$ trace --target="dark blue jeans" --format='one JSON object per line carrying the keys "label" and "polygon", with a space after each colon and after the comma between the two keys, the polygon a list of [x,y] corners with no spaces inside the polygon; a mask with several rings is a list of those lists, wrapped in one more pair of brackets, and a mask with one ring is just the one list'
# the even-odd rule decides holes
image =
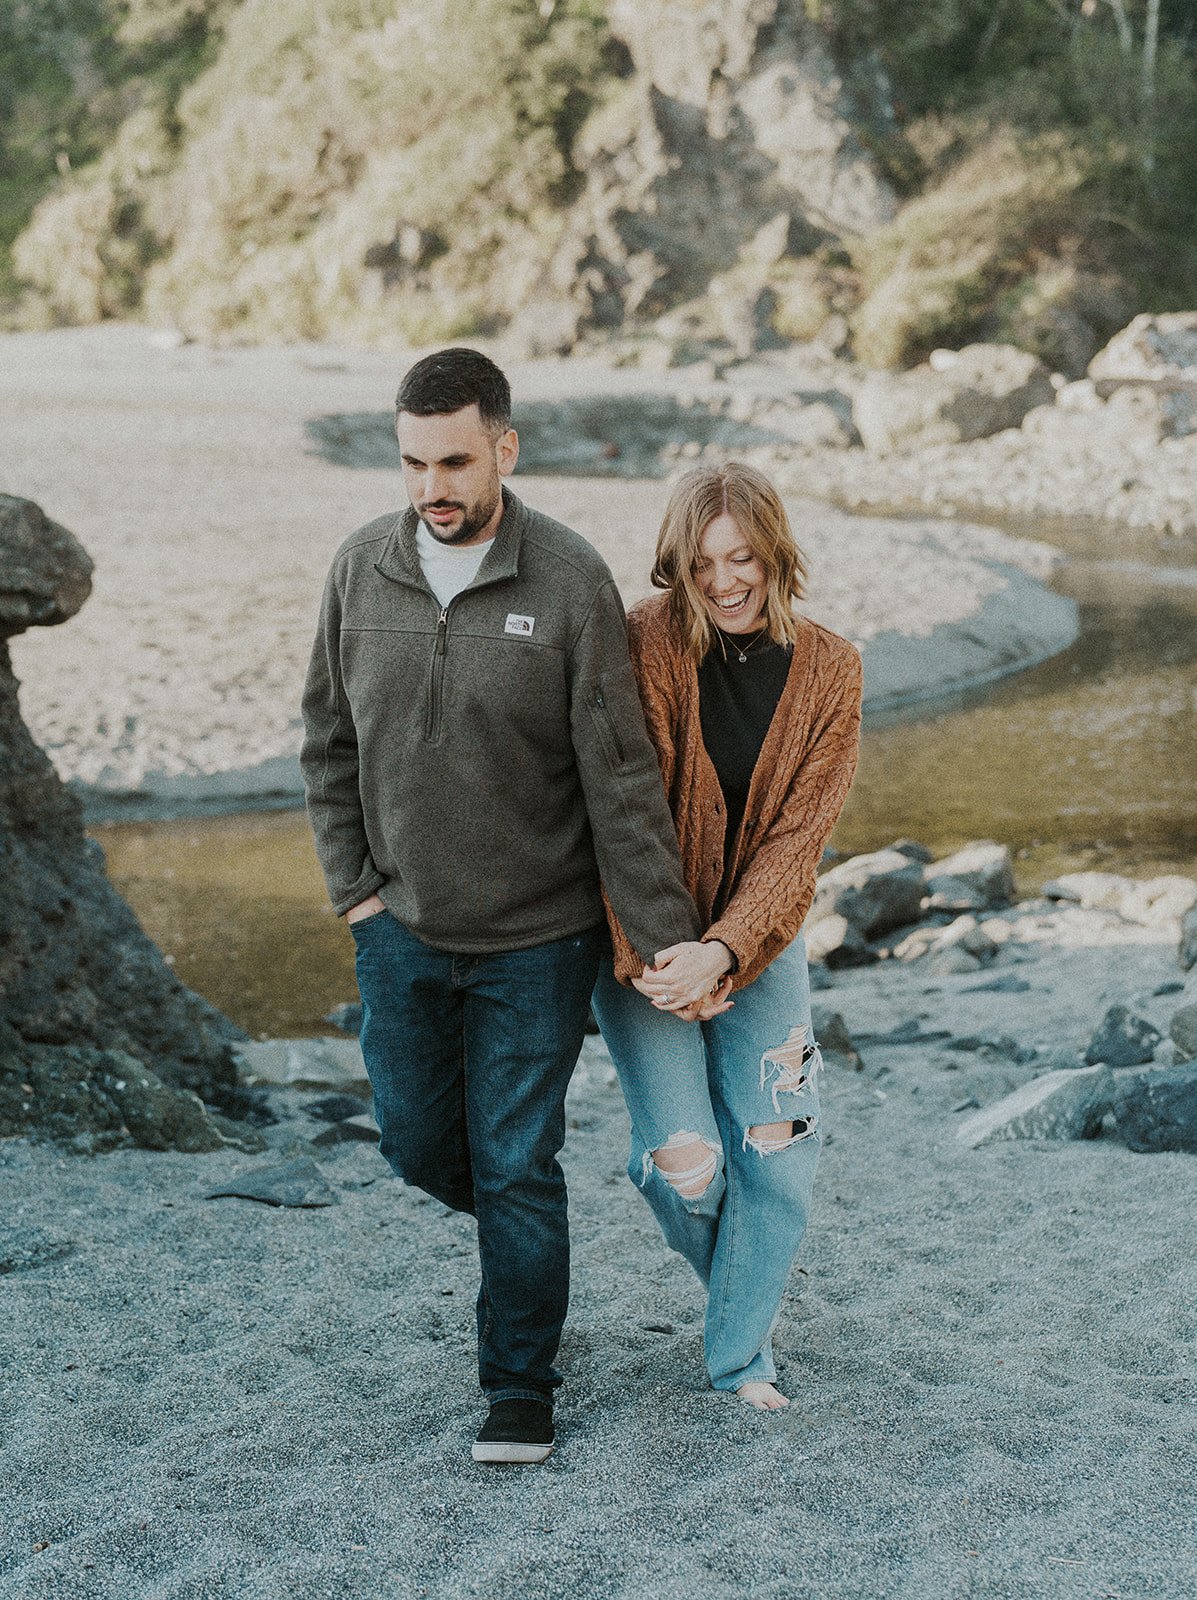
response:
{"label": "dark blue jeans", "polygon": [[478,1310],[479,1377],[488,1398],[550,1398],[561,1377],[553,1366],[568,1305],[569,1251],[565,1179],[556,1158],[565,1138],[564,1094],[579,1054],[605,933],[596,929],[528,949],[481,956],[447,953],[422,943],[388,911],[352,923],[363,1015],[361,1045],[372,1086],[382,1154],[399,1177],[450,1207],[477,1217],[481,1276]]}

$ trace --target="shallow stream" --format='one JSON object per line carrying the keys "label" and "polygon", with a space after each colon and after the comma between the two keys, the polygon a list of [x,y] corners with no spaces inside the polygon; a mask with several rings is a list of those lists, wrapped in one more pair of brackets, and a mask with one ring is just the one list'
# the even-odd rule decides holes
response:
{"label": "shallow stream", "polygon": [[[1170,871],[1197,877],[1197,568],[1164,565],[1152,544],[1105,528],[1012,529],[1050,539],[1069,556],[1054,585],[1081,605],[1081,634],[1075,646],[1037,667],[939,706],[922,706],[867,726],[857,781],[832,843],[845,854],[874,849],[898,837],[916,838],[940,853],[976,837],[1003,840],[1015,850],[1021,890],[1028,893],[1057,872],[1093,866],[1143,877]],[[305,818],[295,811],[97,826],[113,878],[183,979],[258,1037],[327,1032],[321,1018],[335,1002],[355,997],[351,940],[327,905]]]}

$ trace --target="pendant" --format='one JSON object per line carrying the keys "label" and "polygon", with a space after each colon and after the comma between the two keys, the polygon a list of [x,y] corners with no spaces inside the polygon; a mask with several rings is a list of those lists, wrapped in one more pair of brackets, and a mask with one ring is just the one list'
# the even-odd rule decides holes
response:
{"label": "pendant", "polygon": [[725,635],[723,637],[725,641],[725,649],[729,644],[735,652],[739,663],[746,663],[748,656],[764,635],[766,630],[763,630],[745,645],[740,645],[733,639]]}

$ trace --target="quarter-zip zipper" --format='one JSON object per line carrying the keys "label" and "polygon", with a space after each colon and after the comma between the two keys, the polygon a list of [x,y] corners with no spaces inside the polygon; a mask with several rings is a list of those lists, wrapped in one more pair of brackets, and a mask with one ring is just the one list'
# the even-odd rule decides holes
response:
{"label": "quarter-zip zipper", "polygon": [[610,710],[607,706],[602,690],[595,689],[592,699],[592,705],[602,718],[608,728],[618,764],[622,765],[625,758],[623,745]]}
{"label": "quarter-zip zipper", "polygon": [[439,614],[435,637],[431,673],[429,704],[425,738],[427,742],[435,742],[440,733],[443,677],[446,652],[449,607],[442,607]]}

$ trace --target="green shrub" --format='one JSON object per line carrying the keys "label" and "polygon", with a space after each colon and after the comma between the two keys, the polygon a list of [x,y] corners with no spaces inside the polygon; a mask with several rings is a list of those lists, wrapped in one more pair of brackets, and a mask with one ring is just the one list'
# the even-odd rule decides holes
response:
{"label": "green shrub", "polygon": [[982,138],[974,133],[975,147],[948,168],[942,179],[905,205],[891,224],[855,244],[853,255],[861,276],[862,300],[852,319],[856,351],[867,364],[884,367],[909,364],[939,345],[960,345],[976,335],[996,295],[1023,276],[1035,252],[1048,253],[1059,243],[1059,229],[1070,221],[1076,196],[1086,176],[1085,162],[1065,139],[1045,137],[1028,146],[1006,129]]}
{"label": "green shrub", "polygon": [[[169,114],[183,86],[203,68],[218,33],[219,22],[236,0],[6,0],[0,12],[0,314],[11,313],[18,287],[11,247],[28,227],[32,236],[21,246],[21,277],[43,287],[53,265],[43,259],[46,248],[65,248],[64,281],[43,308],[52,316],[78,317],[89,304],[125,310],[138,303],[140,271],[154,249],[138,218],[148,175],[161,164],[157,157],[136,167],[132,183],[114,178],[111,157],[127,165],[130,145],[143,135],[147,111],[154,125],[153,143],[171,135]],[[78,240],[71,233],[76,224],[84,231]]]}
{"label": "green shrub", "polygon": [[237,0],[114,0],[117,40],[131,46],[167,46],[174,50],[198,33],[205,36],[222,26],[235,7]]}
{"label": "green shrub", "polygon": [[[599,0],[410,0],[241,0],[123,0],[121,38],[125,45],[157,50],[220,33],[220,48],[200,74],[165,98],[165,124],[178,147],[165,165],[157,160],[131,188],[118,184],[108,157],[79,173],[39,208],[19,251],[20,271],[65,317],[78,318],[130,307],[128,270],[118,285],[101,283],[108,263],[117,271],[113,219],[136,212],[144,280],[132,277],[147,314],[207,335],[243,332],[262,337],[363,336],[437,337],[496,325],[508,315],[560,231],[562,207],[580,185],[570,154],[577,128],[607,77],[605,20]],[[419,262],[403,262],[394,241],[410,230],[438,242]],[[65,283],[51,284],[50,251],[67,245],[80,228]]]}
{"label": "green shrub", "polygon": [[[1111,24],[1062,26],[1047,0],[1013,0],[1005,10],[939,1],[906,13],[911,35],[891,37],[890,58],[921,115],[908,118],[899,136],[917,190],[886,229],[851,245],[863,296],[854,314],[855,346],[864,360],[881,365],[907,364],[933,348],[981,337],[1012,340],[1071,373],[1135,310],[1164,310],[1197,303],[1197,76],[1193,58],[1176,38],[1161,39],[1151,101],[1144,97],[1140,38],[1127,51]],[[944,52],[939,78],[927,72],[913,42],[935,36]],[[983,13],[1002,22],[990,38],[980,26]]]}

